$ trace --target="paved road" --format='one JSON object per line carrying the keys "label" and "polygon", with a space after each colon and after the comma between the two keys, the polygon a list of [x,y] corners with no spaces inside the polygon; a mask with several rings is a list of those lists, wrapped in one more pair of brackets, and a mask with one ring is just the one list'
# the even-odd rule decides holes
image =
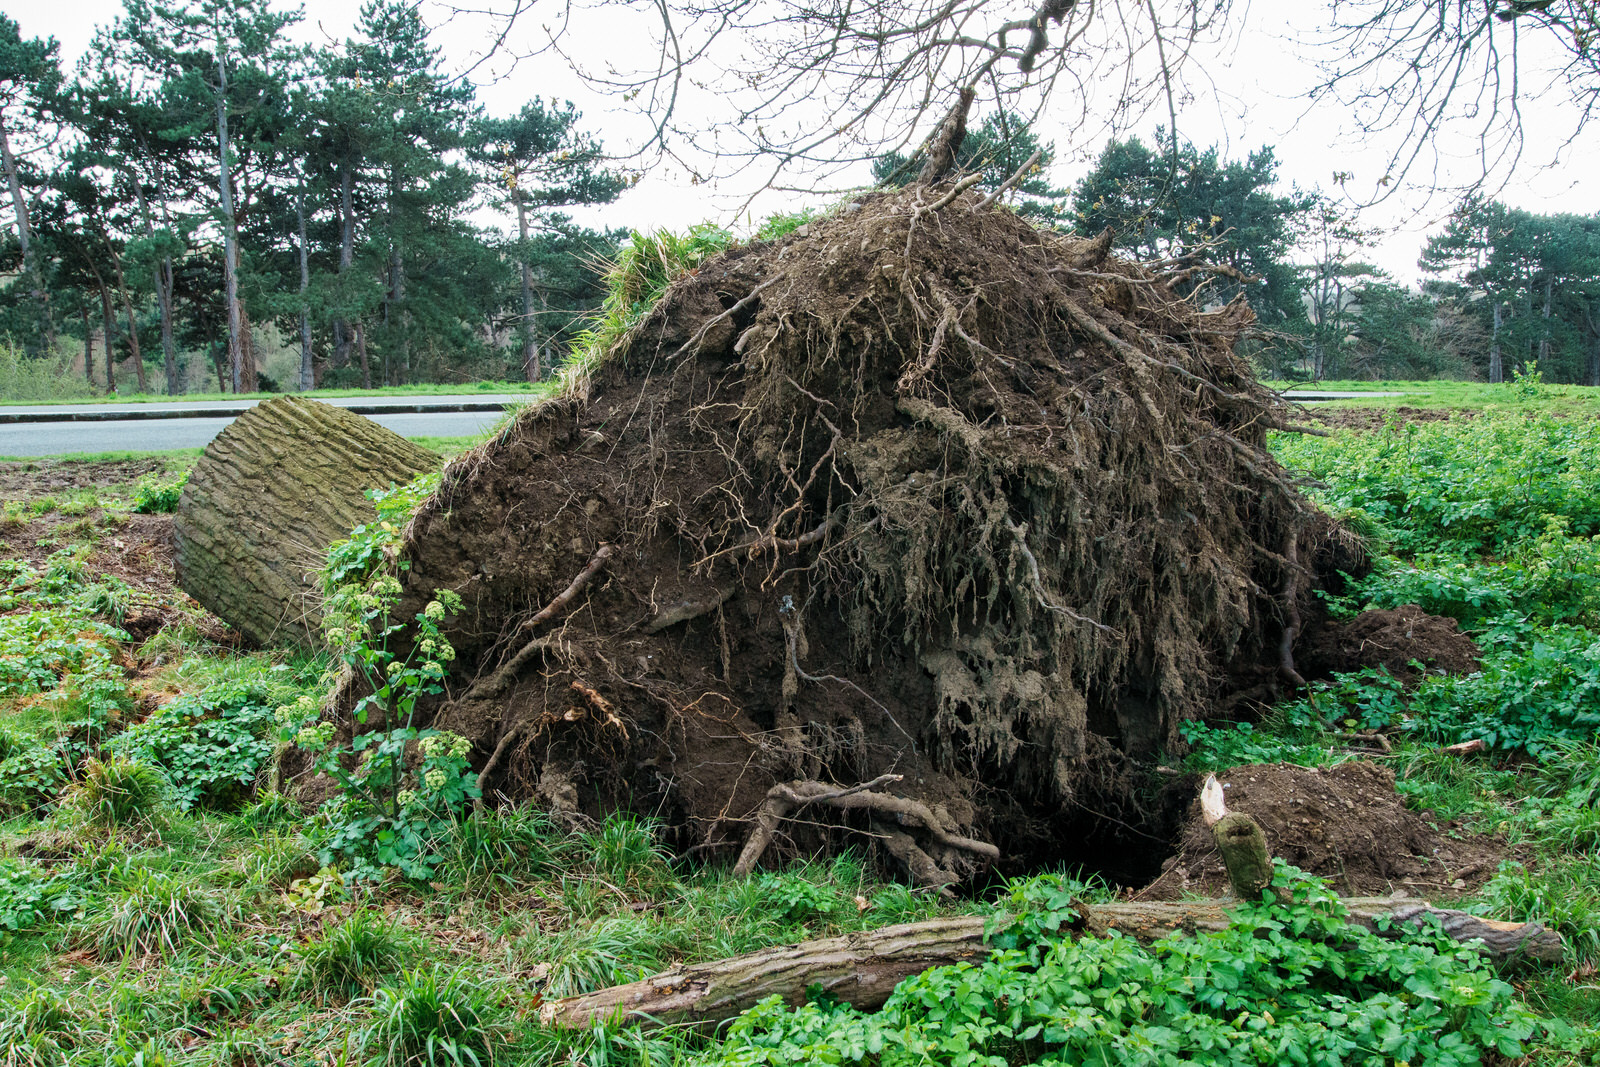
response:
{"label": "paved road", "polygon": [[1332,391],[1309,389],[1286,390],[1282,395],[1287,399],[1299,402],[1315,402],[1345,399],[1385,398],[1411,395],[1406,392],[1396,391],[1391,392],[1381,391]]}
{"label": "paved road", "polygon": [[[0,424],[31,423],[51,423],[65,421],[109,421],[190,418],[228,418],[258,404],[260,400],[211,400],[140,403],[64,405],[0,405]],[[366,415],[409,412],[498,412],[509,404],[526,402],[536,398],[536,393],[389,396],[360,396],[316,399]]]}
{"label": "paved road", "polygon": [[[204,447],[233,419],[229,417],[177,417],[129,420],[66,421],[0,424],[0,456],[33,457],[77,452],[152,451]],[[383,414],[369,417],[406,437],[436,436],[449,437],[469,436],[490,428],[501,416],[500,409],[485,411],[444,411]]]}

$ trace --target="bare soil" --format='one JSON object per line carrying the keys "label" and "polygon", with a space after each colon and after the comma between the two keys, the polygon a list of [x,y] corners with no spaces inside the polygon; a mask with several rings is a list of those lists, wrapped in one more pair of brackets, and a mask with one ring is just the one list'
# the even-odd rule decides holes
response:
{"label": "bare soil", "polygon": [[[1409,811],[1395,789],[1395,776],[1388,767],[1361,760],[1318,769],[1284,764],[1249,764],[1219,774],[1230,810],[1246,813],[1262,825],[1271,854],[1325,879],[1343,895],[1385,895],[1398,890],[1436,900],[1474,891],[1493,875],[1507,848],[1501,839],[1468,834],[1456,823],[1439,823],[1428,814]],[[1177,854],[1168,861],[1162,875],[1136,895],[1143,899],[1177,899],[1184,896],[1225,896],[1230,884],[1210,830],[1203,822],[1196,802],[1186,818]]]}
{"label": "bare soil", "polygon": [[1461,631],[1456,619],[1428,614],[1416,605],[1404,605],[1398,608],[1369,610],[1348,621],[1326,623],[1311,632],[1297,659],[1309,676],[1324,676],[1337,672],[1352,672],[1366,668],[1382,668],[1409,686],[1419,681],[1424,673],[1468,674],[1478,669],[1482,654],[1473,640]]}

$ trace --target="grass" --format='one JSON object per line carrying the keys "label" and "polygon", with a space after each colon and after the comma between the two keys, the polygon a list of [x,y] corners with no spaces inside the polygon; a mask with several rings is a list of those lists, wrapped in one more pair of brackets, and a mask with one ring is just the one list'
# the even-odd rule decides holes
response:
{"label": "grass", "polygon": [[1558,413],[1600,416],[1600,388],[1578,385],[1526,384],[1513,381],[1499,384],[1445,380],[1424,381],[1327,381],[1315,383],[1273,381],[1265,383],[1279,391],[1304,392],[1321,391],[1401,394],[1392,396],[1379,395],[1315,403],[1313,410],[1349,408],[1374,408],[1392,410],[1400,408],[1479,410],[1511,409],[1518,410],[1548,410]]}

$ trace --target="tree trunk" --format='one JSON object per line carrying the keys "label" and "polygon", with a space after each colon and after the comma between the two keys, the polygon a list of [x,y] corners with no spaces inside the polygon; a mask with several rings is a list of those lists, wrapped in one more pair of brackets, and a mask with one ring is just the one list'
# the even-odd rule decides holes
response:
{"label": "tree trunk", "polygon": [[228,350],[231,389],[235,393],[253,390],[255,382],[244,382],[246,373],[242,313],[239,295],[238,276],[239,266],[238,241],[231,176],[227,99],[228,85],[224,45],[218,41],[216,61],[218,75],[217,126],[219,149],[218,180],[223,221],[225,292],[229,327]]}
{"label": "tree trunk", "polygon": [[[171,257],[166,255],[155,267],[154,280],[160,319],[160,330],[164,373],[169,397],[177,395],[182,391],[177,368],[172,316],[173,267]],[[135,179],[134,187],[140,212],[144,220],[146,236],[153,239],[155,234],[153,219],[141,183]]]}
{"label": "tree trunk", "polygon": [[80,306],[84,336],[84,362],[86,379],[88,383],[93,384],[93,377],[92,373],[93,357],[92,330],[90,324],[88,303],[86,299]]}
{"label": "tree trunk", "polygon": [[[353,263],[354,218],[353,213],[353,178],[348,159],[341,159],[340,172],[340,204],[341,236],[338,276],[342,280]],[[342,312],[333,322],[334,342],[333,365],[337,368],[349,366],[351,359],[352,332],[348,321]]]}
{"label": "tree trunk", "polygon": [[[731,1018],[768,996],[779,995],[790,1005],[803,1003],[813,985],[863,1011],[881,1007],[900,980],[936,966],[982,961],[991,951],[984,941],[985,917],[967,916],[912,923],[759,951],[728,959],[676,967],[648,979],[545,1003],[538,1011],[545,1026],[585,1028],[618,1016],[641,1025],[719,1022]],[[1430,906],[1423,901],[1382,898],[1346,899],[1352,922],[1375,930],[1381,921],[1418,927],[1437,918],[1450,938],[1474,945],[1492,959],[1560,963],[1565,949],[1561,937],[1536,923],[1501,923]],[[1231,924],[1226,910],[1238,905],[1236,899],[1151,903],[1127,902],[1083,907],[1081,929],[1098,935],[1113,930],[1147,943],[1176,933],[1224,930]]]}
{"label": "tree trunk", "polygon": [[174,524],[174,561],[181,587],[253,643],[289,642],[311,647],[320,645],[320,595],[313,576],[330,541],[347,536],[354,525],[374,520],[375,510],[363,492],[405,482],[439,466],[439,458],[365,417],[306,398],[285,396],[269,400],[246,411],[217,437],[194,468],[179,504]]}
{"label": "tree trunk", "polygon": [[296,197],[296,208],[299,240],[300,302],[301,364],[300,373],[300,390],[305,391],[313,388],[315,378],[312,349],[312,336],[308,295],[310,281],[306,218],[305,214],[304,191],[303,186]]}
{"label": "tree trunk", "polygon": [[114,319],[109,290],[105,283],[97,279],[98,287],[102,305],[103,345],[105,356],[106,386],[108,394],[115,393],[116,389],[114,365],[116,361],[114,350]]}
{"label": "tree trunk", "polygon": [[1553,290],[1553,273],[1546,277],[1542,315],[1543,321],[1541,335],[1538,346],[1536,369],[1542,372],[1547,372],[1551,341],[1550,332],[1550,321],[1552,308]]}
{"label": "tree trunk", "polygon": [[48,291],[44,284],[37,260],[37,253],[32,240],[30,220],[17,165],[9,143],[9,133],[5,122],[3,109],[0,109],[0,163],[4,169],[13,201],[16,216],[19,245],[23,260],[23,271],[31,287],[31,294],[39,307],[47,351],[54,348],[55,332]]}
{"label": "tree trunk", "polygon": [[372,383],[364,323],[358,320],[354,327],[356,347],[358,355],[361,375],[361,388],[366,389],[372,389]]}
{"label": "tree trunk", "polygon": [[522,310],[523,363],[526,380],[531,383],[539,381],[541,374],[540,359],[535,337],[532,275],[528,257],[529,226],[526,205],[523,192],[520,188],[513,191],[513,200],[516,207],[521,245],[521,253],[519,257]]}
{"label": "tree trunk", "polygon": [[119,298],[122,305],[127,323],[130,353],[134,366],[139,394],[146,394],[148,390],[146,374],[142,358],[142,352],[138,337],[136,316],[129,296],[121,260],[107,238],[105,243],[114,271]]}
{"label": "tree trunk", "polygon": [[1493,319],[1488,378],[1490,383],[1496,384],[1504,382],[1503,358],[1500,339],[1503,323],[1503,306],[1499,299],[1494,299],[1493,308]]}

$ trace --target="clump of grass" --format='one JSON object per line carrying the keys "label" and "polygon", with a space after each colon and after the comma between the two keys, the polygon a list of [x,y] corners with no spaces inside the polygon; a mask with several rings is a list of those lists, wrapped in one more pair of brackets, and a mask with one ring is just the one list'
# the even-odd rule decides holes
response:
{"label": "clump of grass", "polygon": [[441,847],[438,880],[458,883],[475,890],[517,886],[547,877],[561,859],[568,841],[544,813],[532,808],[509,808],[477,811],[454,823]]}
{"label": "clump of grass", "polygon": [[76,1035],[82,1030],[82,1022],[76,1015],[69,1000],[53,990],[42,987],[33,987],[0,1003],[0,1061],[10,1067],[49,1067],[66,1062],[68,1053],[76,1044]]}
{"label": "clump of grass", "polygon": [[162,816],[170,794],[170,784],[158,768],[136,760],[114,757],[88,760],[76,793],[77,804],[93,825],[114,828],[150,822]]}
{"label": "clump of grass", "polygon": [[98,955],[108,958],[124,958],[155,953],[173,953],[190,940],[210,933],[224,917],[225,909],[218,897],[195,883],[171,875],[142,871],[127,889],[112,898],[80,925],[77,940],[93,948]]}
{"label": "clump of grass", "polygon": [[668,863],[668,854],[657,840],[657,830],[654,824],[625,813],[613,813],[599,830],[580,835],[580,849],[589,855],[593,870],[602,877],[620,886],[630,884],[646,887],[657,887],[674,881]]}
{"label": "clump of grass", "polygon": [[293,988],[309,993],[323,1003],[337,1003],[372,994],[381,980],[395,973],[411,962],[417,953],[416,939],[381,913],[365,910],[358,912],[326,931],[323,936],[305,947]]}
{"label": "clump of grass", "polygon": [[363,1030],[360,1042],[377,1064],[393,1067],[492,1067],[496,1048],[503,1043],[504,1035],[498,1000],[487,988],[464,977],[460,971],[445,973],[432,969],[406,972],[395,985],[377,988],[371,1001],[372,1022]]}

